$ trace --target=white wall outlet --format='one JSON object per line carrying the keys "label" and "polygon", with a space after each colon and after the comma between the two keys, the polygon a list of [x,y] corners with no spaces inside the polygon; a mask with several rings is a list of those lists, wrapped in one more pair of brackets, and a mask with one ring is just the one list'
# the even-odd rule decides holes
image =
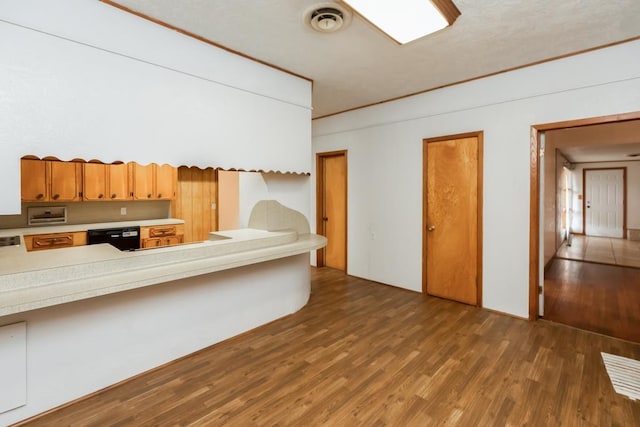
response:
{"label": "white wall outlet", "polygon": [[126,215],[127,213],[127,208],[125,207],[121,207],[120,212],[121,215]]}

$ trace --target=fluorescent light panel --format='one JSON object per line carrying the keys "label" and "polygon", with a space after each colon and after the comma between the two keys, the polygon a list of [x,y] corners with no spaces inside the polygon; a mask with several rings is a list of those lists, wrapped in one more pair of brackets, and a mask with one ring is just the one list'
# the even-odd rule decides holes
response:
{"label": "fluorescent light panel", "polygon": [[347,4],[377,27],[399,43],[404,44],[444,28],[450,24],[430,0],[344,0]]}

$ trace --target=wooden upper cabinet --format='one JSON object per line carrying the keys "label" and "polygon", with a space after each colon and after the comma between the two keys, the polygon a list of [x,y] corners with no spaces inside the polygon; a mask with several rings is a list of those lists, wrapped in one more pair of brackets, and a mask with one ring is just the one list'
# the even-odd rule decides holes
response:
{"label": "wooden upper cabinet", "polygon": [[171,200],[175,198],[175,194],[177,183],[177,169],[169,165],[155,165],[157,164],[141,165],[132,161],[131,166],[132,192],[134,200]]}
{"label": "wooden upper cabinet", "polygon": [[24,201],[43,201],[48,200],[48,193],[46,160],[21,159],[21,199]]}
{"label": "wooden upper cabinet", "polygon": [[77,201],[81,199],[81,188],[82,164],[75,162],[48,161],[50,184],[50,201]]}
{"label": "wooden upper cabinet", "polygon": [[110,164],[55,161],[21,158],[21,195],[22,201],[36,202],[53,201],[65,202],[70,201],[149,200],[173,200],[176,194],[177,180],[177,169],[169,165],[150,164],[145,166],[132,162],[128,164]]}
{"label": "wooden upper cabinet", "polygon": [[130,199],[129,190],[128,168],[126,164],[122,163],[120,164],[110,164],[107,169],[108,185],[108,196],[109,200],[125,200]]}
{"label": "wooden upper cabinet", "polygon": [[153,164],[145,165],[141,165],[132,161],[131,166],[132,192],[133,200],[153,200],[154,196],[153,186],[154,176],[154,171]]}
{"label": "wooden upper cabinet", "polygon": [[74,162],[48,161],[43,160],[21,159],[21,197],[23,201],[76,201],[81,199],[81,184],[82,164]]}
{"label": "wooden upper cabinet", "polygon": [[175,198],[175,195],[177,183],[177,169],[169,165],[154,165],[156,170],[155,177],[156,178],[155,195],[157,199],[167,200],[171,200]]}
{"label": "wooden upper cabinet", "polygon": [[85,163],[83,166],[83,200],[96,201],[105,200],[107,196],[107,165],[99,163]]}
{"label": "wooden upper cabinet", "polygon": [[128,176],[128,169],[126,164],[115,164],[85,163],[83,166],[83,199],[89,201],[125,200],[129,199]]}

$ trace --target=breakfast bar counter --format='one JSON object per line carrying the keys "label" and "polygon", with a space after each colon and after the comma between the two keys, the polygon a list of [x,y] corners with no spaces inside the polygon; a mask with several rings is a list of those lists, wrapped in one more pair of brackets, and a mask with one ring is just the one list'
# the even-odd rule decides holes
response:
{"label": "breakfast bar counter", "polygon": [[100,244],[26,252],[24,245],[0,248],[0,344],[4,357],[0,372],[8,378],[0,395],[0,425],[7,425],[31,417],[143,373],[149,370],[300,310],[308,301],[310,294],[310,251],[326,246],[325,237],[311,234],[305,216],[274,201],[261,201],[253,209],[247,229],[212,232],[208,241],[133,251],[120,251],[108,244]]}

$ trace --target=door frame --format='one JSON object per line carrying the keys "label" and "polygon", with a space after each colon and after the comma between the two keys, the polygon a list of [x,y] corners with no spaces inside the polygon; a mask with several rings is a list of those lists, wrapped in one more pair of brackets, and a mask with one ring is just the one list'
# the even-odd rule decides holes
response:
{"label": "door frame", "polygon": [[[335,151],[316,153],[316,234],[320,235],[324,235],[323,219],[324,205],[324,165],[323,160],[326,158],[340,156],[344,157],[345,167],[345,189],[344,212],[344,216],[346,220],[345,225],[345,274],[348,266],[348,178],[348,150],[339,150]],[[325,255],[325,247],[317,250],[316,261],[317,268],[325,265],[324,261]]]}
{"label": "door frame", "polygon": [[540,215],[539,211],[540,205],[540,153],[539,134],[546,131],[599,124],[619,122],[640,119],[640,112],[633,112],[566,121],[538,124],[530,126],[530,210],[529,243],[529,320],[535,320],[539,318],[538,311],[539,307],[538,294],[540,268],[539,264],[540,236]]}
{"label": "door frame", "polygon": [[423,209],[422,218],[422,293],[427,296],[427,228],[428,224],[427,211],[427,182],[428,178],[427,163],[427,148],[429,143],[475,137],[478,143],[477,186],[477,253],[478,257],[477,264],[477,276],[476,285],[477,297],[476,306],[483,307],[482,295],[483,263],[483,159],[483,130],[465,133],[426,138],[423,139],[423,154],[422,159],[423,163],[422,167],[423,173],[423,196],[422,205]]}
{"label": "door frame", "polygon": [[622,229],[623,239],[627,232],[627,167],[609,167],[605,168],[583,168],[582,185],[583,193],[585,196],[582,200],[582,229],[585,236],[587,236],[586,229],[586,193],[587,195],[586,186],[586,175],[587,171],[606,170],[622,170],[623,188],[623,201],[622,214],[623,218],[622,225]]}

